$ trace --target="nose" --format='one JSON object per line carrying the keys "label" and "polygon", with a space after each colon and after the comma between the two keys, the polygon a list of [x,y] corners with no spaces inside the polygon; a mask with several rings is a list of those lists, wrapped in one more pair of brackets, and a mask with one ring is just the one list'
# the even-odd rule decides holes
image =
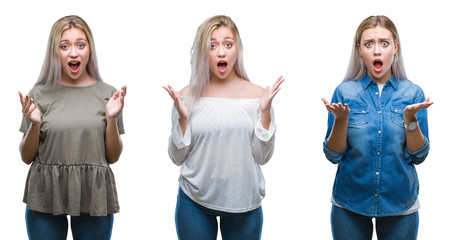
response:
{"label": "nose", "polygon": [[225,50],[223,46],[220,46],[218,50],[218,56],[221,57],[225,57]]}
{"label": "nose", "polygon": [[76,48],[77,47],[71,47],[70,52],[71,53],[69,53],[71,58],[76,58],[78,54]]}
{"label": "nose", "polygon": [[376,44],[374,48],[374,55],[378,56],[381,55],[381,46],[378,44]]}

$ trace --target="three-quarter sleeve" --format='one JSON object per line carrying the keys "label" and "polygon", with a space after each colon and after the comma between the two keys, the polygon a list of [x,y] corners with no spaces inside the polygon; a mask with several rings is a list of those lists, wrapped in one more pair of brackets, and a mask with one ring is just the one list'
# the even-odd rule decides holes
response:
{"label": "three-quarter sleeve", "polygon": [[[348,147],[347,145],[345,149],[343,152],[339,153],[333,151],[328,148],[327,142],[330,134],[334,125],[335,117],[331,112],[328,112],[328,126],[327,131],[324,142],[323,143],[323,150],[326,157],[329,161],[335,164],[339,163],[345,156]],[[337,88],[334,93],[330,104],[339,102],[344,103],[341,96],[340,92]]]}
{"label": "three-quarter sleeve", "polygon": [[263,165],[269,161],[272,156],[274,148],[276,126],[274,116],[273,108],[271,108],[270,111],[271,118],[271,122],[268,130],[263,127],[261,121],[261,113],[258,109],[257,121],[254,129],[254,133],[252,141],[252,147],[253,155],[255,160],[258,164]]}
{"label": "three-quarter sleeve", "polygon": [[184,162],[188,155],[190,151],[191,135],[191,128],[189,123],[184,135],[181,128],[179,124],[179,115],[175,107],[173,105],[172,114],[172,129],[171,134],[169,138],[168,145],[168,152],[169,156],[173,163],[179,166]]}
{"label": "three-quarter sleeve", "polygon": [[428,154],[430,146],[429,140],[426,136],[425,139],[423,146],[418,150],[414,152],[410,152],[407,147],[405,147],[404,156],[405,160],[409,163],[411,164],[412,163],[417,165],[418,164],[422,163],[426,158]]}
{"label": "three-quarter sleeve", "polygon": [[[416,115],[416,116],[418,120],[419,127],[424,137],[424,143],[422,147],[418,150],[414,152],[409,151],[407,147],[408,146],[405,146],[404,155],[405,160],[409,163],[418,164],[422,163],[426,158],[428,154],[430,147],[428,128],[427,109],[421,109]],[[415,101],[415,103],[421,102],[425,102],[425,97],[423,92],[420,88],[419,91],[419,96]]]}
{"label": "three-quarter sleeve", "polygon": [[[29,128],[31,124],[31,120],[30,122],[24,115],[22,115],[22,119],[21,124],[19,130],[21,132],[25,134],[27,133]],[[37,102],[34,96],[34,94],[33,89],[28,93],[29,97],[33,99],[33,104],[35,104],[38,108],[41,112],[42,111],[39,107]]]}

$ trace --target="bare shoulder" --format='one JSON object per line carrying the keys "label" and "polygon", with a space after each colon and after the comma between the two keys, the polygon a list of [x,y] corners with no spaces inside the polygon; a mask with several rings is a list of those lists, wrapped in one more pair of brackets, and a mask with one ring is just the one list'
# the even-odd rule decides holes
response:
{"label": "bare shoulder", "polygon": [[181,96],[185,96],[190,95],[191,89],[189,85],[187,85],[187,86],[180,90],[180,92]]}
{"label": "bare shoulder", "polygon": [[252,83],[248,81],[247,81],[243,83],[243,88],[245,91],[248,99],[249,98],[261,98],[264,92],[264,88],[263,88],[260,86]]}

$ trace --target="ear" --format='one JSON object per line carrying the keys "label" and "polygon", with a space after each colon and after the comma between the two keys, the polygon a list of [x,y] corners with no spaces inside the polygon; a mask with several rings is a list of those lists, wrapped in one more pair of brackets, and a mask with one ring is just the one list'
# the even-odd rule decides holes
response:
{"label": "ear", "polygon": [[360,44],[358,43],[357,42],[356,47],[358,50],[359,56],[362,57],[361,53]]}
{"label": "ear", "polygon": [[399,43],[397,40],[395,43],[395,49],[394,47],[395,53],[395,55],[398,51]]}

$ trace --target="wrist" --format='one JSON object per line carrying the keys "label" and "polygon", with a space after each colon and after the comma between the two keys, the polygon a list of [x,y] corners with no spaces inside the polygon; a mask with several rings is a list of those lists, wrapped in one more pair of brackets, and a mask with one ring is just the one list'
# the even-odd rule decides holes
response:
{"label": "wrist", "polygon": [[348,124],[349,118],[348,114],[347,116],[339,117],[336,116],[335,118],[335,122],[338,123],[343,123]]}
{"label": "wrist", "polygon": [[417,122],[418,120],[416,116],[414,116],[410,117],[404,116],[404,123],[408,124],[409,123],[413,122]]}
{"label": "wrist", "polygon": [[31,122],[31,126],[34,127],[40,127],[41,122]]}
{"label": "wrist", "polygon": [[106,116],[107,124],[110,123],[116,123],[116,117],[107,117]]}
{"label": "wrist", "polygon": [[417,119],[416,121],[408,122],[404,122],[404,127],[406,130],[411,132],[417,129],[418,128],[418,124]]}
{"label": "wrist", "polygon": [[180,125],[187,125],[188,123],[188,119],[183,118],[179,118],[179,120],[178,120]]}
{"label": "wrist", "polygon": [[260,112],[261,110],[261,114],[269,114],[270,112],[270,108],[266,109],[262,109],[261,107]]}

